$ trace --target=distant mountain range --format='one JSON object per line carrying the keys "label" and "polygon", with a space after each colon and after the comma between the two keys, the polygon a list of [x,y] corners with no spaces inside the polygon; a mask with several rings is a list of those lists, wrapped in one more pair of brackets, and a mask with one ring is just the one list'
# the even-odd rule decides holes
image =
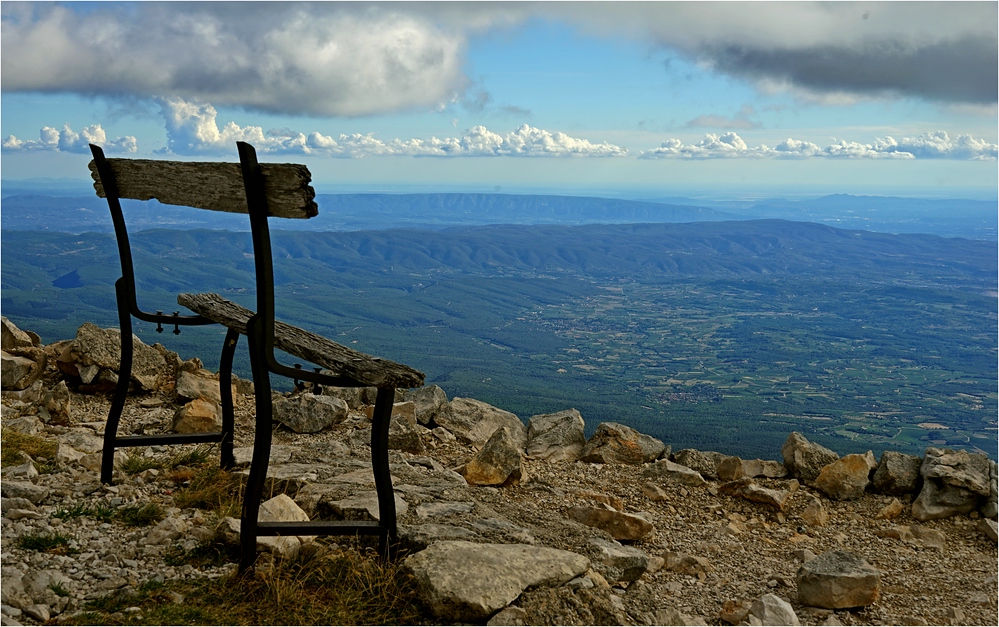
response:
{"label": "distant mountain range", "polygon": [[[969,200],[855,196],[840,194],[809,200],[769,200],[761,202],[705,201],[677,198],[643,201],[569,196],[454,193],[427,194],[318,194],[319,216],[307,221],[281,221],[272,227],[287,230],[332,231],[376,230],[401,227],[438,230],[450,227],[497,224],[552,225],[651,223],[679,223],[770,218],[815,222],[840,227],[894,233],[921,233],[995,241],[998,237],[996,202]],[[110,232],[112,227],[105,202],[97,197],[18,193],[3,197],[2,228],[9,230],[49,230],[69,232]],[[124,204],[131,230],[204,228],[247,231],[247,220],[243,216],[178,207],[164,207],[155,202],[128,201]],[[31,190],[15,187],[6,191],[23,192]]]}

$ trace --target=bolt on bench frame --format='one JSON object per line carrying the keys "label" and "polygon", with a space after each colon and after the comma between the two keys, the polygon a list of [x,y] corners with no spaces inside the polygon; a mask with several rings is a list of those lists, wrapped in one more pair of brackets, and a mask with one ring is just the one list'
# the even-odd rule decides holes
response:
{"label": "bolt on bench frame", "polygon": [[[253,146],[237,141],[240,160],[237,172],[234,164],[169,162],[114,159],[111,165],[133,163],[144,172],[133,179],[138,181],[148,175],[147,170],[167,170],[174,176],[195,181],[181,194],[157,195],[144,188],[127,197],[145,200],[154,197],[164,204],[179,204],[208,209],[249,213],[254,254],[257,314],[214,294],[180,294],[177,302],[195,312],[198,324],[219,323],[229,328],[223,355],[231,372],[232,353],[239,334],[247,335],[254,386],[256,410],[253,453],[242,505],[240,572],[252,567],[256,558],[257,536],[366,535],[378,536],[380,553],[387,558],[397,537],[396,508],[388,461],[388,431],[396,388],[422,387],[425,375],[407,366],[367,355],[319,336],[275,320],[273,270],[268,217],[310,218],[318,213],[307,167],[293,164],[258,164]],[[372,467],[379,507],[379,521],[258,522],[258,515],[268,467],[272,430],[271,373],[324,386],[377,388],[371,435]],[[275,359],[274,347],[333,371],[332,375],[284,366]],[[233,190],[235,182],[241,183],[241,190]],[[231,452],[232,430],[228,434]]]}

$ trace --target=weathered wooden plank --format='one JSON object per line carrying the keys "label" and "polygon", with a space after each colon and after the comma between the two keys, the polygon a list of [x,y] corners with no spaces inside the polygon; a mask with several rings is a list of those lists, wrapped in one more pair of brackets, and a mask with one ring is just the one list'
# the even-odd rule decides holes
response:
{"label": "weathered wooden plank", "polygon": [[[140,200],[155,199],[164,204],[186,206],[211,210],[247,214],[245,190],[239,163],[187,162],[129,159],[107,159],[108,163],[115,176],[119,197]],[[311,185],[311,174],[306,166],[297,164],[260,163],[270,216],[289,218],[309,218],[318,214],[318,208],[314,200],[315,192]],[[98,176],[95,163],[91,161],[89,166],[97,195],[103,198],[106,194]]]}
{"label": "weathered wooden plank", "polygon": [[[423,386],[424,374],[407,366],[365,354],[304,330],[275,320],[275,347],[310,362],[324,367],[339,375],[347,376],[367,386],[380,387],[412,388]],[[247,323],[253,312],[214,293],[180,294],[177,298],[178,303],[196,313],[237,331],[245,335]]]}

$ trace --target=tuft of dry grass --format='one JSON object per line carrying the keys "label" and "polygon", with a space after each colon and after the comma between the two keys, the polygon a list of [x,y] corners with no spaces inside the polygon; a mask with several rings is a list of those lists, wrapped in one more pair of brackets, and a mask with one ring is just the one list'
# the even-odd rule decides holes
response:
{"label": "tuft of dry grass", "polygon": [[174,498],[176,505],[181,508],[195,508],[211,511],[220,518],[228,516],[238,517],[240,512],[242,484],[239,478],[234,475],[216,467],[207,467],[198,471],[190,477],[188,487],[175,493]]}
{"label": "tuft of dry grass", "polygon": [[14,466],[22,464],[21,451],[35,459],[52,459],[56,453],[57,445],[56,441],[11,430],[3,430],[0,436],[2,443],[2,457],[0,463],[4,466]]}
{"label": "tuft of dry grass", "polygon": [[[140,587],[138,596],[121,599],[111,596],[91,602],[87,608],[90,612],[73,617],[74,624],[112,624],[297,625],[377,625],[426,624],[428,620],[416,596],[415,581],[396,562],[384,563],[373,552],[365,554],[351,549],[329,549],[317,543],[304,546],[298,558],[278,562],[269,567],[258,567],[255,573],[167,584],[169,589],[184,595],[183,604],[171,603],[165,589],[148,586]],[[129,605],[140,606],[140,613],[120,614]]]}

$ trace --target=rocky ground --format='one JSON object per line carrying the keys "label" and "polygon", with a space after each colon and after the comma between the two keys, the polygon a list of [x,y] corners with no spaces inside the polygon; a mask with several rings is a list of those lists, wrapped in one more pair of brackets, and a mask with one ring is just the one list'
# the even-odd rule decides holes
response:
{"label": "rocky ground", "polygon": [[[997,624],[997,547],[995,531],[995,470],[977,457],[932,449],[915,464],[916,477],[864,456],[844,457],[790,437],[781,463],[750,462],[707,452],[670,450],[665,444],[617,426],[601,427],[589,441],[582,441],[582,418],[572,412],[531,419],[531,428],[502,411],[468,399],[446,399],[438,388],[399,396],[392,434],[391,468],[399,502],[400,537],[429,609],[428,622],[505,624],[927,624]],[[144,581],[223,577],[234,570],[234,564],[201,568],[168,565],[170,554],[217,541],[224,522],[215,512],[176,508],[177,475],[162,471],[117,472],[113,487],[99,484],[101,437],[110,397],[98,384],[114,375],[76,344],[38,347],[29,356],[49,355],[30,384],[3,394],[4,437],[23,432],[57,444],[50,458],[3,463],[2,569],[3,625],[69,621],[88,600],[140,586]],[[281,400],[286,423],[313,433],[298,433],[276,423],[269,475],[273,493],[287,492],[309,517],[368,517],[378,513],[370,498],[367,402],[364,393],[330,390],[323,397],[304,392]],[[160,350],[163,361],[128,400],[120,433],[169,431],[195,399],[178,392],[182,372],[212,382],[196,364]],[[846,554],[875,578],[850,580],[858,608],[832,607],[829,581],[818,597],[805,589],[809,563]],[[65,515],[75,507],[116,508],[152,503],[163,506],[166,519],[151,526],[127,526],[116,518]],[[245,473],[251,443],[253,396],[242,381],[237,387],[237,460]],[[24,537],[64,537],[63,551],[25,547]],[[152,447],[149,458],[175,455],[178,448]],[[17,381],[10,381],[5,361],[4,387],[24,384],[26,362]]]}

